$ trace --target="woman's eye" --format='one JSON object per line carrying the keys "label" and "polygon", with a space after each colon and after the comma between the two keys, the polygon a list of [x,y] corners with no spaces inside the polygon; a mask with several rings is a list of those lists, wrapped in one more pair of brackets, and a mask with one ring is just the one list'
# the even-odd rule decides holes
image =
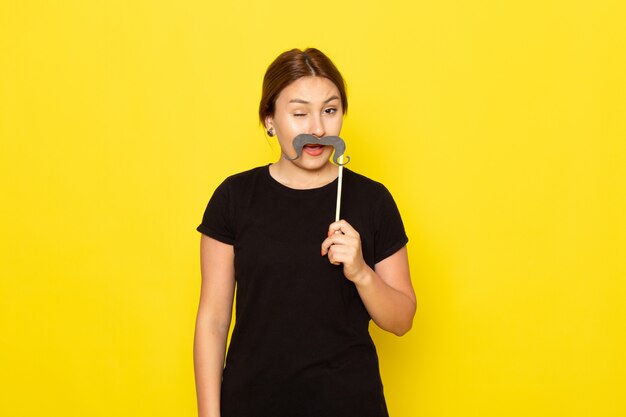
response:
{"label": "woman's eye", "polygon": [[306,114],[302,113],[295,113],[294,115],[295,117],[299,117],[306,116]]}
{"label": "woman's eye", "polygon": [[336,113],[337,109],[335,108],[329,108],[324,110],[324,112],[327,114],[332,114]]}

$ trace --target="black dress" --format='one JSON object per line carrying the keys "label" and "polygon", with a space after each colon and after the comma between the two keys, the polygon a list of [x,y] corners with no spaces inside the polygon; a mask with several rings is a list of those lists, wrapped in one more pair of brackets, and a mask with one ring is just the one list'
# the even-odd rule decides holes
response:
{"label": "black dress", "polygon": [[[290,189],[270,177],[268,165],[229,177],[214,191],[197,231],[235,247],[236,321],[224,369],[221,396],[222,417],[388,417],[379,371],[376,350],[368,332],[369,316],[353,284],[343,276],[342,267],[333,265],[321,253],[321,242],[326,238],[329,224],[334,221],[337,180],[320,188],[304,190]],[[350,223],[360,234],[364,259],[370,267],[401,249],[408,241],[398,210],[390,194],[383,185],[344,168],[341,217]]]}

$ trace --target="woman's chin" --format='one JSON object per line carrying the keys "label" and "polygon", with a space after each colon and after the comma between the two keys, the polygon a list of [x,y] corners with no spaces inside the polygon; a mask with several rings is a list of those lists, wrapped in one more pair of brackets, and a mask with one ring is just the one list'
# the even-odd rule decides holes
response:
{"label": "woman's chin", "polygon": [[330,159],[330,155],[321,155],[314,157],[303,157],[299,162],[299,166],[304,169],[309,170],[315,171],[320,170],[325,168],[329,165],[331,165]]}

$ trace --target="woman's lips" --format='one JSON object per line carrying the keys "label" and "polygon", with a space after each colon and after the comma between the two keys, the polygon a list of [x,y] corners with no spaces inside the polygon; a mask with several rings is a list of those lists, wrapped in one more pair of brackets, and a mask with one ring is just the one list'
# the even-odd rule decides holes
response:
{"label": "woman's lips", "polygon": [[322,154],[324,150],[325,146],[321,145],[308,144],[303,147],[303,151],[307,153],[308,155],[313,156],[318,156]]}

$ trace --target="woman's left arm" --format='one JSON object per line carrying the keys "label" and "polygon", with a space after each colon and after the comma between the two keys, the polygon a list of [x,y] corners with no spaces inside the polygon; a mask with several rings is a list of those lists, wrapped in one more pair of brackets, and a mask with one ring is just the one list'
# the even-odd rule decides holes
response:
{"label": "woman's left arm", "polygon": [[410,330],[416,310],[416,297],[411,283],[408,260],[407,250],[405,246],[390,256],[376,264],[374,269],[370,268],[365,262],[362,255],[360,235],[345,219],[331,224],[329,228],[329,237],[322,242],[321,252],[322,256],[327,255],[330,262],[337,265],[342,263],[345,277],[354,283],[365,306],[372,319],[378,326],[399,336],[403,335]]}

